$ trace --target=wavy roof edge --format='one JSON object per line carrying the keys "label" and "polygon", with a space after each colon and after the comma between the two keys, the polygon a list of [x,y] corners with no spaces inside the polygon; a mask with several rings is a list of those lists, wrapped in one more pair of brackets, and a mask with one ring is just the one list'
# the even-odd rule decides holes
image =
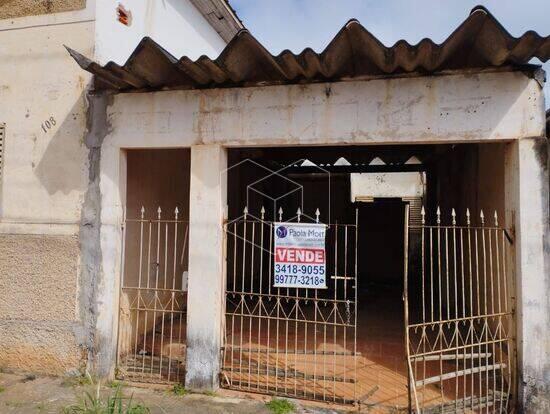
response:
{"label": "wavy roof edge", "polygon": [[203,55],[194,61],[185,56],[177,59],[149,37],[144,37],[123,66],[110,62],[102,66],[66,46],[70,54],[83,69],[95,75],[94,89],[124,91],[140,90],[189,89],[329,81],[369,76],[389,75],[418,72],[428,74],[445,70],[485,68],[527,64],[534,57],[544,62],[550,59],[550,36],[543,37],[532,31],[528,31],[518,38],[512,36],[486,8],[477,5],[461,24],[439,45],[426,37],[414,46],[401,39],[389,48],[385,46],[355,19],[348,21],[322,52],[318,53],[307,47],[297,55],[286,49],[275,57],[245,29],[239,31],[215,60]]}

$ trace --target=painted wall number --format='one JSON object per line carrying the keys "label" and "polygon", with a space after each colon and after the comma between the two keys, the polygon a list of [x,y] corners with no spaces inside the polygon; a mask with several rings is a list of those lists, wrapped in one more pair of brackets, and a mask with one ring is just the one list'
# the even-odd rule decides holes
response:
{"label": "painted wall number", "polygon": [[54,117],[52,115],[50,118],[41,124],[41,127],[46,134],[52,127],[56,125],[56,121]]}

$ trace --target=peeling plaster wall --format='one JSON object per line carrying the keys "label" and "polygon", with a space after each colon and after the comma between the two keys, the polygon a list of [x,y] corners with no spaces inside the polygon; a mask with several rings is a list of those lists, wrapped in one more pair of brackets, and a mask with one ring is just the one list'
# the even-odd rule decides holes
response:
{"label": "peeling plaster wall", "polygon": [[[84,329],[83,346],[86,350],[87,366],[93,372],[108,372],[111,368],[102,369],[106,361],[110,365],[110,357],[102,355],[103,344],[111,340],[97,334],[96,329],[98,321],[98,310],[101,299],[101,293],[105,286],[101,264],[103,255],[100,246],[101,209],[100,182],[100,171],[101,149],[104,138],[109,133],[109,125],[106,117],[107,107],[110,102],[110,97],[106,95],[90,96],[87,114],[87,127],[84,142],[88,152],[89,169],[88,174],[88,185],[82,205],[82,212],[79,229],[80,247],[80,259],[82,263],[80,290],[79,294],[80,314]],[[115,323],[111,320],[118,315],[111,310],[111,314],[102,316],[111,318],[110,325]],[[119,304],[112,304],[113,308]]]}
{"label": "peeling plaster wall", "polygon": [[519,403],[525,412],[550,412],[550,273],[550,222],[549,218],[550,198],[548,189],[549,175],[548,140],[542,137],[515,141],[508,145],[506,151],[506,178],[507,186],[506,199],[508,206],[507,214],[514,224],[516,285],[517,285],[517,331],[518,363],[520,367],[519,384]]}
{"label": "peeling plaster wall", "polygon": [[346,144],[476,142],[484,140],[506,140],[529,136],[542,136],[544,132],[544,100],[539,83],[520,72],[504,72],[466,75],[387,79],[319,84],[258,87],[193,91],[175,91],[144,94],[118,94],[110,113],[115,133],[108,140],[115,145],[137,147],[149,145],[153,137],[160,146],[172,146],[220,143],[227,146],[244,146]]}
{"label": "peeling plaster wall", "polygon": [[[67,43],[88,53],[93,53],[95,1],[88,1],[88,8],[76,11],[36,16],[0,20],[0,122],[6,122],[3,175],[0,179],[0,368],[59,374],[76,371],[86,364],[89,335],[86,325],[87,303],[81,300],[87,295],[81,272],[83,263],[80,257],[82,238],[78,236],[82,204],[88,181],[88,151],[83,139],[86,129],[86,91],[90,77],[79,69],[64,50],[63,44]],[[52,2],[59,6],[84,2]],[[42,2],[32,2],[39,13]],[[3,2],[14,7],[23,2]]]}

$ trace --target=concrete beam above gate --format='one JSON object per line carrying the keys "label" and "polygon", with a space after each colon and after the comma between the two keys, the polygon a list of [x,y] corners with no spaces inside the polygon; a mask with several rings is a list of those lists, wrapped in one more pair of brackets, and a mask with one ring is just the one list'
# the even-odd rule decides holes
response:
{"label": "concrete beam above gate", "polygon": [[300,85],[285,85],[258,87],[156,92],[152,93],[115,95],[113,104],[108,110],[113,129],[108,139],[114,145],[127,148],[150,146],[152,142],[161,147],[177,147],[201,144],[220,144],[226,146],[315,145],[434,143],[451,143],[508,140],[544,135],[545,118],[542,85],[532,72],[511,71],[466,73],[456,73],[434,76],[381,79]]}

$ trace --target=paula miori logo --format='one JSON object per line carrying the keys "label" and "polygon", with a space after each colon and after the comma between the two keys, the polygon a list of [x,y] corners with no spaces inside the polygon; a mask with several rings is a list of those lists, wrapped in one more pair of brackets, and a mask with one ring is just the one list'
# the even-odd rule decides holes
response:
{"label": "paula miori logo", "polygon": [[287,236],[288,232],[287,228],[283,226],[279,226],[276,231],[277,237],[280,238],[284,238]]}

